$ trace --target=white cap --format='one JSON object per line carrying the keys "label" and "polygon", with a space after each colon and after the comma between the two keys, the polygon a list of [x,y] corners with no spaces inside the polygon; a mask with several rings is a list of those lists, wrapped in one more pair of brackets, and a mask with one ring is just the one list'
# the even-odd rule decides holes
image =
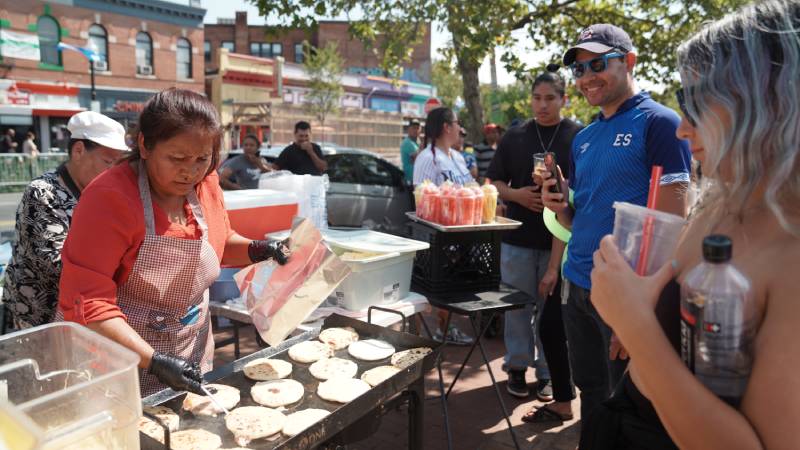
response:
{"label": "white cap", "polygon": [[70,119],[67,125],[69,131],[72,139],[86,139],[103,146],[113,149],[124,151],[130,151],[125,139],[125,129],[120,123],[104,115],[91,111],[85,111],[74,115]]}

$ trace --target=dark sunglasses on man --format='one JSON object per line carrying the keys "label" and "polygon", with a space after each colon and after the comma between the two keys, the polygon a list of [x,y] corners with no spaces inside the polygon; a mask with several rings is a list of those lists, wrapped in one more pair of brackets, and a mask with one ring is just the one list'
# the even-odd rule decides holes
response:
{"label": "dark sunglasses on man", "polygon": [[679,88],[675,93],[679,108],[682,114],[693,127],[697,126],[695,119],[689,114],[687,106],[684,92],[683,88]]}
{"label": "dark sunglasses on man", "polygon": [[610,59],[620,58],[621,59],[625,57],[625,54],[617,52],[611,52],[585,62],[575,62],[569,66],[575,79],[578,79],[585,75],[590,68],[593,73],[600,73],[606,70]]}

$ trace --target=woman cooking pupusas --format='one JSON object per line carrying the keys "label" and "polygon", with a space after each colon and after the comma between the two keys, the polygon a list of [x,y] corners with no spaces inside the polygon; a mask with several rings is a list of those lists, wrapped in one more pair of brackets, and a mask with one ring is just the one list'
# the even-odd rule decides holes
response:
{"label": "woman cooking pupusas", "polygon": [[219,275],[220,263],[237,266],[274,258],[280,263],[286,263],[288,251],[282,243],[250,240],[235,233],[230,226],[216,172],[222,131],[215,107],[202,95],[187,90],[171,89],[157,94],[148,101],[139,117],[139,131],[129,158],[102,174],[84,192],[74,214],[72,225],[62,253],[63,267],[60,284],[59,313],[66,320],[80,323],[136,352],[140,357],[140,391],[144,397],[167,387],[198,392],[203,373],[211,369],[214,346],[209,317],[207,289]]}

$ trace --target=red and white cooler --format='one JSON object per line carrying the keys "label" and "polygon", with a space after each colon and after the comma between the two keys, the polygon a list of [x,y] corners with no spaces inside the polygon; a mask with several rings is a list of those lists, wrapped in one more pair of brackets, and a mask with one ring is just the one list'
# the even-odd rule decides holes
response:
{"label": "red and white cooler", "polygon": [[224,199],[231,226],[238,234],[250,239],[265,239],[266,234],[291,228],[293,217],[298,213],[298,196],[292,192],[286,192],[267,189],[249,189],[249,190],[224,191]]}

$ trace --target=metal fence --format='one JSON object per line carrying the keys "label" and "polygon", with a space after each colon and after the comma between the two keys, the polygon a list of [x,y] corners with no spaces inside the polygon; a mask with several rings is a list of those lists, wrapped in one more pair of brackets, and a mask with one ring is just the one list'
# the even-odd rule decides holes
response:
{"label": "metal fence", "polygon": [[326,121],[324,130],[320,129],[319,124],[303,106],[284,104],[277,104],[272,107],[273,121],[272,143],[290,143],[293,139],[293,128],[295,123],[300,120],[305,120],[312,123],[313,140],[331,142],[344,147],[353,147],[372,151],[380,154],[390,160],[399,161],[399,148],[404,135],[403,130],[404,120],[401,114],[369,110],[345,108],[331,115]]}
{"label": "metal fence", "polygon": [[35,157],[25,154],[0,154],[0,187],[13,186],[25,186],[33,179],[50,170],[54,169],[60,164],[68,159],[67,153],[41,153]]}

